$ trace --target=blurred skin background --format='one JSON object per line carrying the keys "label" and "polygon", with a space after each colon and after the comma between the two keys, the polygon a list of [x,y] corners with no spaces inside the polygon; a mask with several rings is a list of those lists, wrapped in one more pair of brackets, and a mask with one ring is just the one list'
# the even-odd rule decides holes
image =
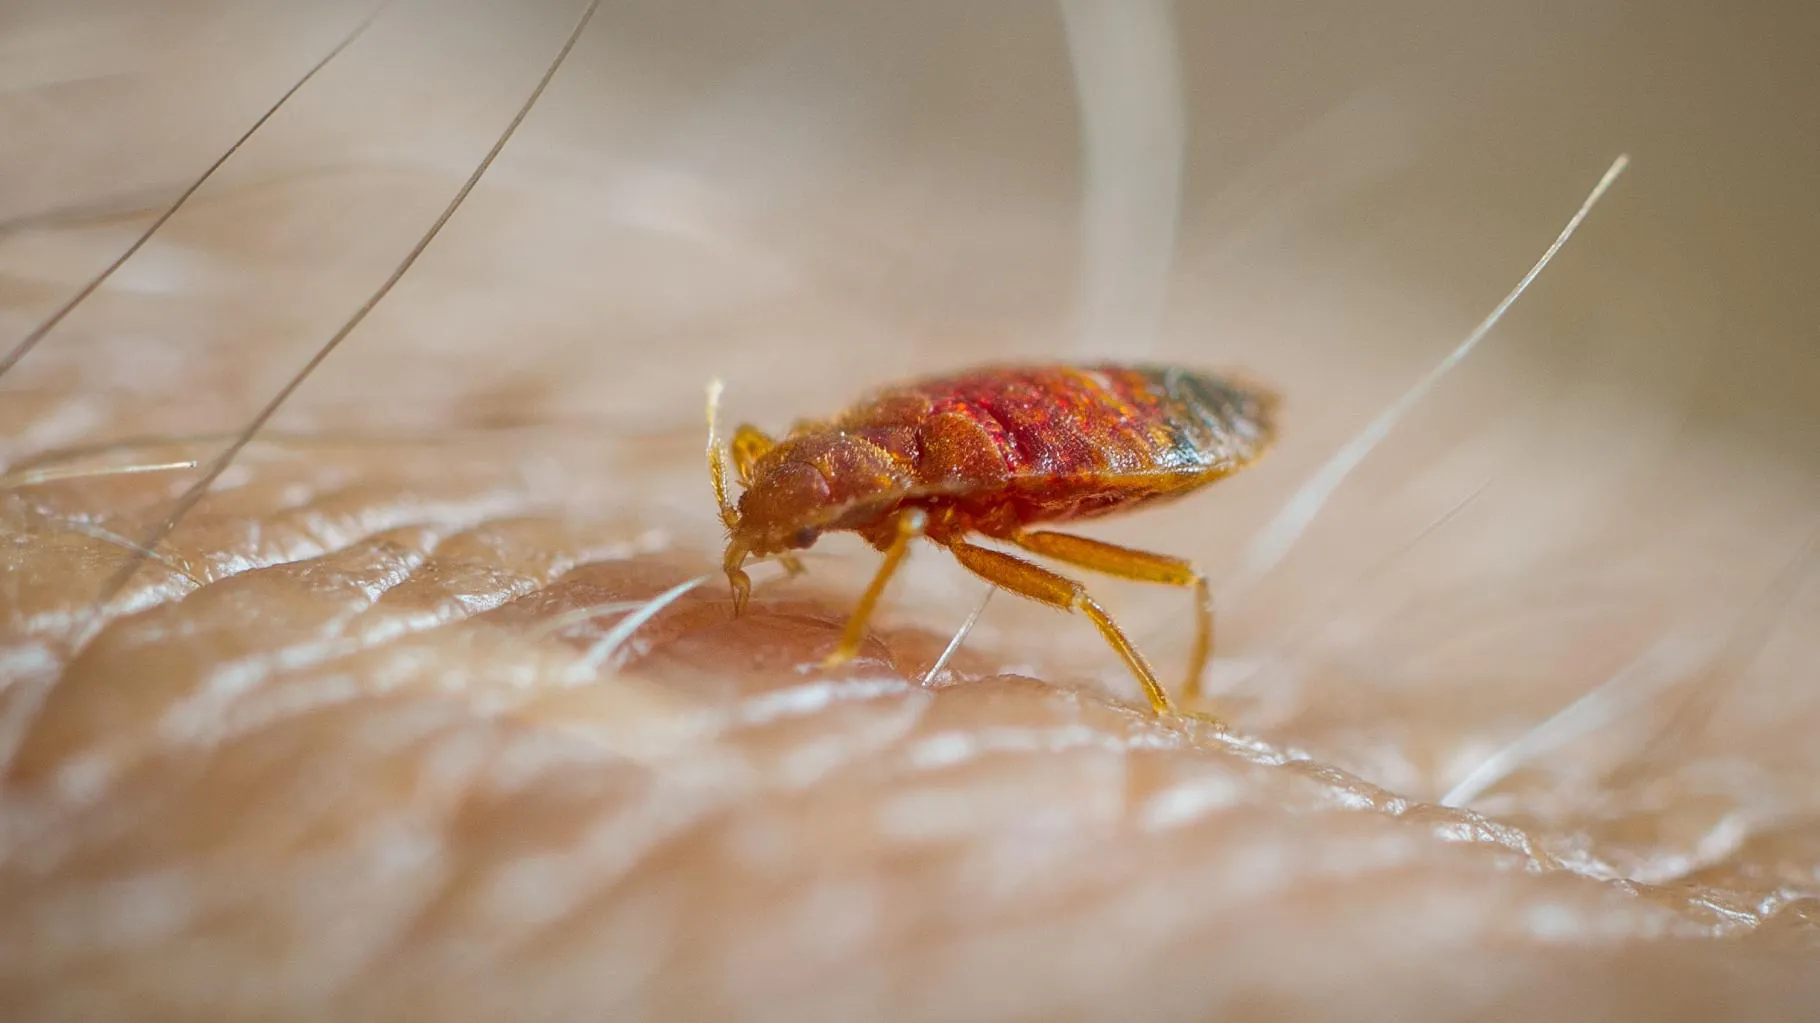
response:
{"label": "blurred skin background", "polygon": [[[274,116],[128,264],[0,381],[6,579],[0,583],[0,1002],[7,1018],[857,1019],[1809,1018],[1819,1004],[1820,803],[1812,535],[1820,502],[1815,10],[1800,3],[973,4],[608,2],[443,234],[109,601],[98,599],[200,469],[33,477],[34,469],[151,467],[212,458],[397,267],[521,106],[581,12],[575,3],[395,2]],[[735,621],[718,578],[669,605],[622,644],[612,633],[631,608],[718,565],[721,538],[703,463],[702,385],[724,378],[727,417],[773,430],[835,411],[874,385],[992,360],[1105,357],[1246,370],[1285,394],[1280,445],[1266,462],[1185,501],[1082,531],[1196,560],[1221,594],[1211,705],[1232,733],[1158,722],[1087,621],[997,596],[945,673],[920,681],[987,588],[929,548],[895,581],[860,660],[838,672],[816,670],[877,558],[852,536],[823,540],[794,581],[761,572],[751,614]],[[117,255],[264,111],[374,10],[361,4],[43,3],[0,10],[0,344],[24,336]],[[1444,357],[1514,284],[1619,152],[1633,165],[1497,331],[1401,422],[1271,572],[1250,572],[1253,540],[1317,467]],[[1088,580],[1175,687],[1193,623],[1184,593]]]}

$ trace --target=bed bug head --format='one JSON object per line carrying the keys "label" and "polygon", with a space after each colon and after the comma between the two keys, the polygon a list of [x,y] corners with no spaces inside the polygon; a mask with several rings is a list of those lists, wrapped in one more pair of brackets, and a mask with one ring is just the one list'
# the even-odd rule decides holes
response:
{"label": "bed bug head", "polygon": [[722,564],[733,590],[736,612],[744,609],[750,590],[750,580],[742,566],[749,557],[766,557],[812,546],[819,537],[829,494],[825,481],[811,466],[793,462],[780,465],[752,480],[736,505],[728,495],[726,456],[718,433],[718,406],[722,385],[717,379],[709,384],[708,417],[708,460],[720,516],[729,536]]}

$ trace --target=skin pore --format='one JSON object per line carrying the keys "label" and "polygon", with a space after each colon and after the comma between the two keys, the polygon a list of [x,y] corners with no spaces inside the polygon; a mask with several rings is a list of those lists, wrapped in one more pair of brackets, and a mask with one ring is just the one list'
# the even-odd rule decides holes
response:
{"label": "skin pore", "polygon": [[[1092,533],[1195,559],[1220,593],[1219,641],[1208,687],[1233,733],[1158,723],[1088,622],[998,596],[942,676],[919,682],[984,589],[930,549],[914,553],[851,666],[817,670],[877,560],[859,542],[818,545],[799,580],[761,566],[745,617],[718,580],[686,592],[623,642],[598,646],[635,606],[718,566],[721,535],[700,455],[702,383],[725,377],[727,417],[780,431],[892,378],[1073,344],[1075,145],[1061,26],[1038,12],[687,17],[653,2],[605,17],[438,242],[99,613],[94,601],[204,465],[398,263],[534,85],[577,10],[403,10],[374,24],[114,280],[1,382],[5,777],[0,827],[0,1002],[9,1018],[599,1018],[1281,1018],[1386,1017],[1775,1018],[1813,1007],[1816,869],[1812,563],[1811,300],[1798,259],[1815,203],[1799,193],[1800,27],[1738,21],[1725,48],[1698,11],[1588,22],[1569,4],[1487,31],[1493,12],[1387,8],[1320,27],[1180,6],[1194,125],[1173,286],[1152,358],[1249,369],[1286,391],[1282,444],[1271,460],[1188,501]],[[154,18],[125,8],[67,35],[53,11],[17,29],[44,53],[32,105],[7,94],[10,136],[28,140],[0,239],[0,341],[22,335],[114,254],[366,10],[230,17],[178,5]],[[1317,466],[1445,353],[1523,271],[1617,149],[1638,164],[1508,323],[1393,433],[1273,572],[1237,587],[1248,543]],[[1193,620],[1182,592],[1092,581],[1168,681],[1186,656]],[[1565,721],[1460,809],[1439,804],[1479,767],[1559,713]],[[47,451],[120,441],[60,465],[170,467],[36,481],[17,473]],[[1753,74],[1695,75],[1708,46]]]}

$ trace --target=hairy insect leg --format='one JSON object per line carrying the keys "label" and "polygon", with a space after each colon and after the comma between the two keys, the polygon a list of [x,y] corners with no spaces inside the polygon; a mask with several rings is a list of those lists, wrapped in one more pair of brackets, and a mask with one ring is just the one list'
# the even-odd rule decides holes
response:
{"label": "hairy insect leg", "polygon": [[741,485],[750,485],[752,478],[752,471],[759,458],[777,444],[775,440],[751,425],[743,424],[736,428],[730,443],[731,456]]}
{"label": "hairy insect leg", "polygon": [[927,515],[921,508],[911,508],[901,513],[897,520],[897,536],[885,553],[884,560],[848,621],[838,645],[824,661],[824,667],[833,667],[845,663],[857,653],[864,634],[864,630],[885,587],[902,563],[912,542],[923,535],[927,525]]}
{"label": "hairy insect leg", "polygon": [[955,540],[947,545],[962,566],[988,581],[1017,594],[1065,610],[1077,610],[1088,616],[1143,686],[1152,708],[1158,715],[1175,716],[1177,711],[1148,663],[1106,611],[1091,598],[1080,583],[1013,556]]}
{"label": "hairy insect leg", "polygon": [[1124,579],[1193,588],[1196,601],[1196,633],[1190,656],[1184,699],[1192,703],[1200,697],[1203,673],[1212,649],[1213,633],[1213,599],[1207,579],[1186,560],[1062,533],[1037,531],[1016,533],[1011,539],[1018,547],[1073,565]]}

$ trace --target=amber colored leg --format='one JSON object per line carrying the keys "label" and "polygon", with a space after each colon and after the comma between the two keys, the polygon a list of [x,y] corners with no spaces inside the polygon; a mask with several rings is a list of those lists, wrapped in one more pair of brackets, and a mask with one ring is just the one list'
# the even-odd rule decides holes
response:
{"label": "amber colored leg", "polygon": [[957,541],[949,544],[949,548],[964,567],[990,582],[1031,599],[1067,610],[1079,610],[1088,616],[1142,684],[1154,711],[1160,715],[1176,715],[1175,708],[1149,665],[1113,620],[1086,592],[1081,584],[1036,565],[997,551]]}
{"label": "amber colored leg", "polygon": [[1012,542],[1029,551],[1090,570],[1125,579],[1194,588],[1197,606],[1197,624],[1184,697],[1190,703],[1199,699],[1205,666],[1211,652],[1213,636],[1213,612],[1211,592],[1205,577],[1185,560],[1061,533],[1039,532],[1021,533],[1012,537]]}
{"label": "amber colored leg", "polygon": [[750,485],[753,468],[758,459],[775,445],[776,441],[756,428],[742,423],[735,431],[729,446],[733,463],[741,483]]}
{"label": "amber colored leg", "polygon": [[883,561],[848,622],[838,645],[823,662],[825,667],[835,667],[848,661],[857,653],[864,635],[865,628],[886,585],[902,563],[912,542],[923,535],[927,522],[927,514],[920,509],[912,508],[899,515],[897,522],[897,536],[885,553]]}

